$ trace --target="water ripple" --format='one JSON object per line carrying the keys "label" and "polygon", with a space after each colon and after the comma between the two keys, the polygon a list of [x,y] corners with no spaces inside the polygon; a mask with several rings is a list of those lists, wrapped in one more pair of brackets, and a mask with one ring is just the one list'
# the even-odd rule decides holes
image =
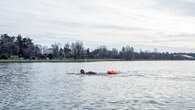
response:
{"label": "water ripple", "polygon": [[[194,72],[195,62],[175,62],[105,62],[83,63],[42,63],[10,64],[0,64],[0,110],[59,110],[63,109],[72,110],[89,110],[93,109],[104,110],[111,110],[109,109],[118,110],[165,110],[191,110],[195,109],[195,74]],[[82,75],[78,73],[81,68],[99,72],[97,75]],[[109,75],[104,72],[110,67],[117,68],[122,73],[114,75]]]}

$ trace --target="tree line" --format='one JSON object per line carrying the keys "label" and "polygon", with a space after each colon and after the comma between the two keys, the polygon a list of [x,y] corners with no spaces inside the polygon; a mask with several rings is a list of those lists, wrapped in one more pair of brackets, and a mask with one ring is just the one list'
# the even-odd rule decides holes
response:
{"label": "tree line", "polygon": [[21,35],[14,36],[10,36],[6,34],[2,34],[0,37],[0,59],[51,59],[64,59],[68,58],[75,59],[111,59],[132,60],[182,60],[189,59],[189,58],[181,56],[181,55],[177,53],[161,52],[155,52],[157,51],[151,52],[143,51],[137,52],[133,49],[135,48],[128,45],[124,46],[119,50],[115,48],[109,49],[105,46],[100,46],[97,48],[92,50],[89,48],[84,48],[84,46],[83,42],[79,41],[74,42],[70,43],[64,43],[66,44],[62,47],[58,44],[52,44],[50,48],[44,48],[46,47],[40,45],[34,44],[31,38],[21,36]]}

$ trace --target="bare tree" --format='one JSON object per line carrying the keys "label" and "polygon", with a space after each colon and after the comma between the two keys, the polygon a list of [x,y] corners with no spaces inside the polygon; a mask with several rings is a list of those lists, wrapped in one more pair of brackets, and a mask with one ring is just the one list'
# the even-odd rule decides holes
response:
{"label": "bare tree", "polygon": [[80,41],[75,41],[77,42],[73,42],[71,46],[72,54],[74,59],[83,58],[84,56],[84,47],[82,42]]}

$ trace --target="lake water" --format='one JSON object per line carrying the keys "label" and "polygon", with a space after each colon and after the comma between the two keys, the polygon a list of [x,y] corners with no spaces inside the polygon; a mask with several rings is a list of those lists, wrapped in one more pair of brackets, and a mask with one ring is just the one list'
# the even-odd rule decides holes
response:
{"label": "lake water", "polygon": [[[80,63],[22,63],[4,64],[0,64],[0,110],[90,110],[94,109],[103,110],[111,110],[109,109],[118,110],[195,110],[195,62],[191,61],[120,61],[116,61],[114,62],[102,62]],[[117,75],[106,75],[105,73],[108,68],[117,68],[121,73]],[[80,75],[79,72],[81,68],[90,71],[95,71],[99,73],[98,75]]]}

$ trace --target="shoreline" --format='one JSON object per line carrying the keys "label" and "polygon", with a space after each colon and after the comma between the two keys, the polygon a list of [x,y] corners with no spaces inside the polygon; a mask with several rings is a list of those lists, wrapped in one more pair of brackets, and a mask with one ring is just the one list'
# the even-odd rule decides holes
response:
{"label": "shoreline", "polygon": [[22,59],[17,60],[9,59],[7,60],[0,60],[0,63],[67,63],[82,62],[91,62],[106,61],[123,61],[119,59],[65,59],[59,60],[61,59],[47,60],[34,60],[24,59],[20,60]]}
{"label": "shoreline", "polygon": [[111,61],[195,61],[195,60],[151,60],[153,59],[145,60],[141,60],[143,59],[137,60],[132,60],[116,59],[65,59],[59,60],[61,59],[49,60],[36,60],[20,59],[15,60],[13,59],[8,59],[6,60],[0,60],[0,63],[67,63],[82,62],[96,62]]}

